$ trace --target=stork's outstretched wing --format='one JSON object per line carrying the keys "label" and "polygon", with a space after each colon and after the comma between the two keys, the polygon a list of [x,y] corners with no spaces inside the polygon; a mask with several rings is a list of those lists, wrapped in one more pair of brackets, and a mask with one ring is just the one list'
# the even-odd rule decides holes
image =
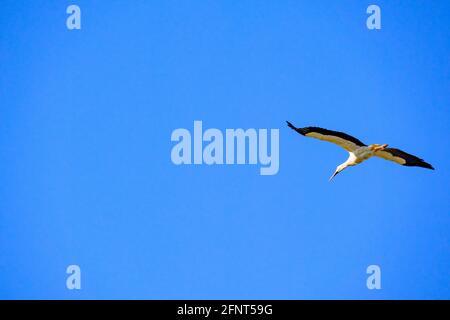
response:
{"label": "stork's outstretched wing", "polygon": [[366,146],[365,144],[356,138],[349,135],[345,133],[336,131],[329,130],[317,127],[312,127],[298,128],[293,125],[288,121],[287,122],[288,126],[302,135],[309,137],[315,138],[333,143],[343,148],[349,152],[352,152],[359,147]]}
{"label": "stork's outstretched wing", "polygon": [[381,158],[392,161],[405,166],[416,166],[430,169],[434,170],[433,166],[422,159],[398,149],[392,148],[386,148],[382,150],[375,152],[375,156],[381,157]]}

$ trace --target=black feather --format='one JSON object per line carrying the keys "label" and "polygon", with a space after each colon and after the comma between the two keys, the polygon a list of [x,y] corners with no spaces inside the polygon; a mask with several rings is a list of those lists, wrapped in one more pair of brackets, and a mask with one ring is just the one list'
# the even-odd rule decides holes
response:
{"label": "black feather", "polygon": [[433,166],[422,159],[401,150],[394,148],[386,148],[382,151],[386,151],[394,156],[399,157],[405,160],[407,162],[406,163],[402,165],[406,166],[416,166],[425,168],[433,170],[435,170]]}
{"label": "black feather", "polygon": [[334,131],[318,127],[310,127],[298,128],[288,121],[286,121],[289,127],[292,129],[305,136],[306,135],[313,132],[318,133],[324,135],[335,136],[352,142],[359,146],[367,146],[363,142],[356,138],[345,133],[337,131]]}

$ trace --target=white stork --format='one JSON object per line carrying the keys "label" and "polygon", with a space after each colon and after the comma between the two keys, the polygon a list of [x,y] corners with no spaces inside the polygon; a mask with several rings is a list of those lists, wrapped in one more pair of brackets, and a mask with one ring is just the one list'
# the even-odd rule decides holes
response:
{"label": "white stork", "polygon": [[434,170],[433,166],[421,159],[415,156],[398,149],[392,148],[387,148],[388,144],[375,144],[367,145],[356,138],[342,132],[334,131],[316,127],[297,128],[288,121],[287,120],[288,127],[294,130],[304,136],[310,137],[333,143],[343,148],[349,152],[349,157],[345,162],[338,166],[329,180],[331,181],[336,175],[348,167],[357,165],[371,157],[375,156],[398,163],[405,166],[416,166]]}

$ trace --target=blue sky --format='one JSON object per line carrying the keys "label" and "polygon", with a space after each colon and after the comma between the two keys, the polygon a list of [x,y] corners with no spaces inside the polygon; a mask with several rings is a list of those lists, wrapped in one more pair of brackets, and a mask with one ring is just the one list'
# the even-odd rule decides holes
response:
{"label": "blue sky", "polygon": [[[0,296],[4,299],[232,299],[450,299],[449,139],[450,121],[450,2],[446,1],[329,1],[6,1],[0,4]],[[280,170],[276,176],[260,176],[258,166],[175,166],[170,159],[172,130],[179,128],[192,129],[194,120],[202,120],[204,128],[280,128]],[[425,158],[437,171],[404,167],[377,158],[337,175],[332,184],[327,181],[336,166],[346,160],[347,154],[334,145],[299,136],[285,126],[285,119],[299,126],[315,125],[352,134],[366,143],[386,143]],[[373,31],[366,29],[366,7],[373,3],[381,6],[382,30]],[[66,7],[71,4],[81,6],[82,30],[66,29]],[[66,289],[66,267],[72,264],[81,266],[82,290]],[[366,289],[366,267],[373,264],[381,266],[382,290]]]}

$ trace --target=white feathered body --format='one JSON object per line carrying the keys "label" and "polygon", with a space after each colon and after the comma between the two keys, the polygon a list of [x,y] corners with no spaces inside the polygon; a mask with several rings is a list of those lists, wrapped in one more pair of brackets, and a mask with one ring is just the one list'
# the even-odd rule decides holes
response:
{"label": "white feathered body", "polygon": [[374,151],[368,146],[362,146],[364,147],[359,147],[357,148],[353,151],[349,152],[349,157],[345,163],[349,166],[353,166],[359,164],[373,156],[374,156]]}

